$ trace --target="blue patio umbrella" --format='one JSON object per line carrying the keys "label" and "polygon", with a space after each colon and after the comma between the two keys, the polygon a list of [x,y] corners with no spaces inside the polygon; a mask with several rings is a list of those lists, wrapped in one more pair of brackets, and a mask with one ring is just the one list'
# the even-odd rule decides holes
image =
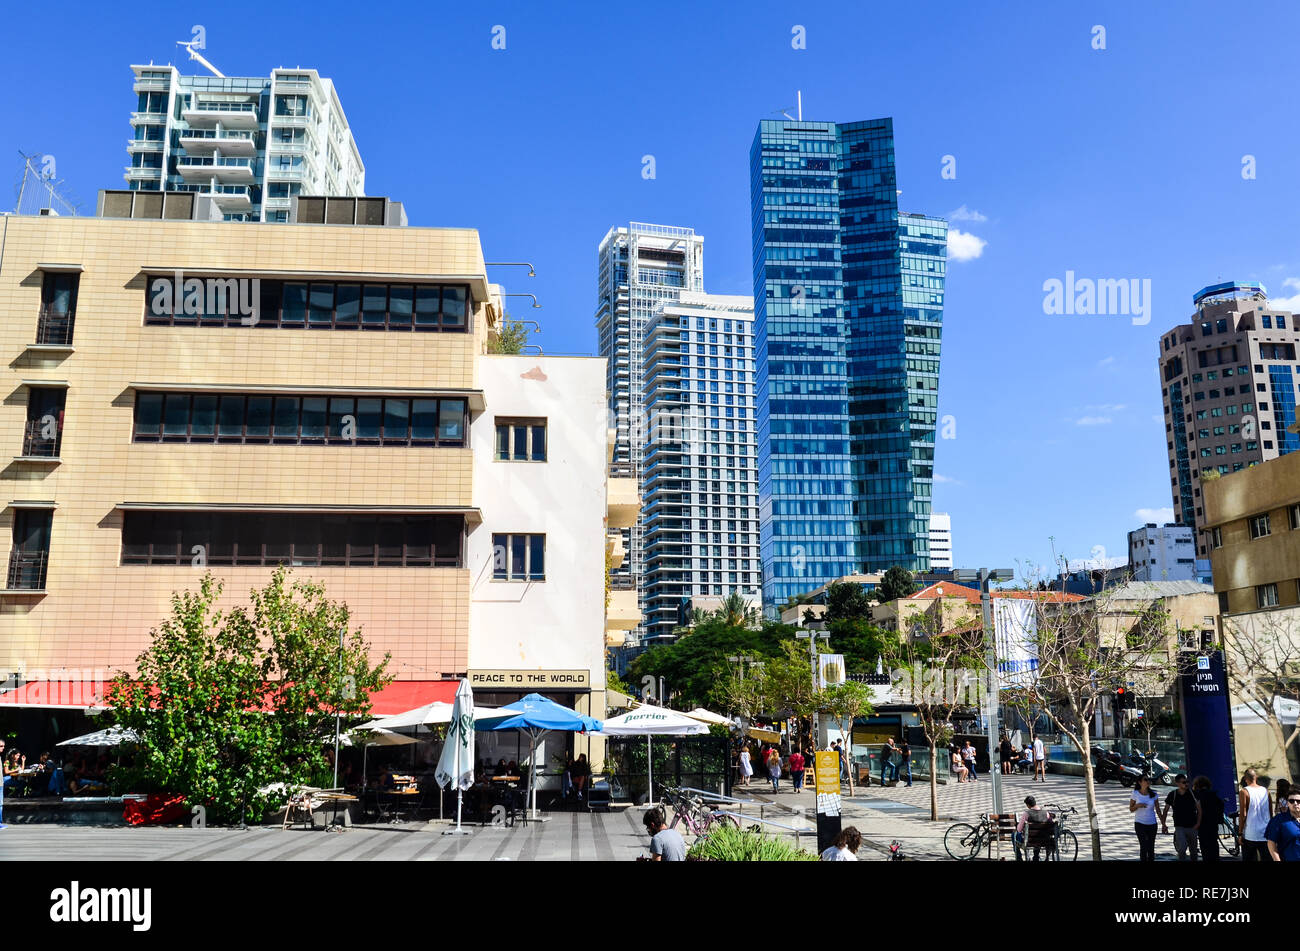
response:
{"label": "blue patio umbrella", "polygon": [[497,709],[492,716],[475,720],[475,729],[484,731],[521,730],[530,736],[530,763],[528,795],[533,819],[537,817],[534,781],[538,743],[545,734],[551,732],[599,732],[603,726],[601,721],[563,706],[536,693],[532,693],[511,704]]}

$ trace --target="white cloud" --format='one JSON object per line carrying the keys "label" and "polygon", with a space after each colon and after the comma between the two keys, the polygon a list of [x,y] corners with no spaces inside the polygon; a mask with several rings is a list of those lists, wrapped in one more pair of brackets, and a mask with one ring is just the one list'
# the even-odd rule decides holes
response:
{"label": "white cloud", "polygon": [[962,261],[972,260],[980,257],[988,241],[955,228],[951,228],[948,233],[947,246],[949,260]]}
{"label": "white cloud", "polygon": [[1108,403],[1104,404],[1089,404],[1084,407],[1085,411],[1094,411],[1106,413],[1122,411],[1126,409],[1126,404],[1119,404]]}
{"label": "white cloud", "polygon": [[1106,368],[1114,366],[1116,362],[1116,357],[1112,355],[1104,358],[1097,363],[1097,368]]}
{"label": "white cloud", "polygon": [[1175,521],[1175,514],[1172,507],[1163,507],[1161,508],[1140,508],[1134,512],[1134,516],[1144,523],[1152,522],[1160,524]]}
{"label": "white cloud", "polygon": [[963,221],[984,222],[988,220],[987,216],[977,211],[969,208],[964,203],[962,206],[948,215],[949,220],[954,221]]}
{"label": "white cloud", "polygon": [[[1300,311],[1300,292],[1290,297],[1273,297],[1269,299],[1270,306],[1281,310],[1287,310],[1293,312]],[[1282,286],[1300,291],[1300,278],[1290,277],[1282,280]]]}
{"label": "white cloud", "polygon": [[1126,557],[1117,556],[1103,557],[1067,561],[1068,570],[1073,571],[1116,568],[1127,565],[1128,561]]}
{"label": "white cloud", "polygon": [[1113,422],[1112,417],[1100,416],[1085,416],[1076,420],[1076,425],[1085,426],[1106,425]]}
{"label": "white cloud", "polygon": [[943,475],[935,472],[933,476],[933,481],[937,483],[959,485],[965,484],[954,478]]}
{"label": "white cloud", "polygon": [[1300,291],[1300,278],[1293,277],[1284,279],[1282,283],[1284,287],[1293,287]]}
{"label": "white cloud", "polygon": [[1165,422],[1165,418],[1161,415],[1157,414],[1152,414],[1151,417],[1152,421],[1156,423],[1162,424]]}

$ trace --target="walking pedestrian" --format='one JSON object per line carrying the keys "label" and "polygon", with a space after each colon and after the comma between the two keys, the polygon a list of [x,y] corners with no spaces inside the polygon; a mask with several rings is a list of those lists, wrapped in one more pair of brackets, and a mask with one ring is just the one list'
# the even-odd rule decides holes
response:
{"label": "walking pedestrian", "polygon": [[999,746],[1000,769],[1002,774],[1007,775],[1011,773],[1012,769],[1011,763],[1013,751],[1011,741],[1007,735],[1003,733]]}
{"label": "walking pedestrian", "polygon": [[1288,786],[1288,793],[1282,804],[1288,808],[1287,814],[1278,814],[1271,819],[1265,834],[1270,855],[1274,861],[1293,862],[1300,862],[1300,789]]}
{"label": "walking pedestrian", "polygon": [[1156,812],[1159,796],[1150,790],[1150,777],[1144,774],[1139,778],[1137,788],[1132,792],[1129,806],[1130,812],[1134,814],[1135,832],[1139,841],[1140,861],[1154,861],[1158,819]]}
{"label": "walking pedestrian", "polygon": [[1034,738],[1033,747],[1034,771],[1033,781],[1037,781],[1041,777],[1043,782],[1046,782],[1046,766],[1047,760],[1046,749],[1040,735]]}
{"label": "walking pedestrian", "polygon": [[911,787],[913,783],[911,760],[912,751],[909,743],[905,739],[901,748],[901,760],[906,779],[906,786]]}
{"label": "walking pedestrian", "polygon": [[788,764],[792,782],[795,793],[799,793],[803,788],[804,773],[806,764],[803,755],[796,749],[789,755]]}
{"label": "walking pedestrian", "polygon": [[774,747],[770,747],[767,754],[766,764],[769,777],[772,783],[773,793],[779,792],[779,780],[782,768],[780,752]]}
{"label": "walking pedestrian", "polygon": [[1201,808],[1201,820],[1198,832],[1198,836],[1202,860],[1206,862],[1219,862],[1219,847],[1218,834],[1224,811],[1223,802],[1213,788],[1211,781],[1205,776],[1198,776],[1193,782],[1192,787]]}
{"label": "walking pedestrian", "polygon": [[1190,851],[1190,860],[1194,862],[1199,859],[1199,830],[1204,817],[1201,804],[1192,791],[1186,775],[1180,773],[1175,778],[1175,789],[1168,794],[1160,812],[1160,820],[1163,835],[1168,833],[1167,818],[1172,811],[1174,820],[1174,842],[1178,860],[1185,861]]}
{"label": "walking pedestrian", "polygon": [[1277,785],[1273,815],[1288,815],[1288,798],[1294,788],[1287,779],[1278,779]]}
{"label": "walking pedestrian", "polygon": [[1241,839],[1241,861],[1267,861],[1270,857],[1266,836],[1266,832],[1270,816],[1269,797],[1267,789],[1259,784],[1256,771],[1252,768],[1246,770],[1242,780],[1244,784],[1239,793],[1238,832]]}
{"label": "walking pedestrian", "polygon": [[748,787],[754,770],[751,761],[751,755],[747,744],[742,744],[739,754],[739,764],[741,780],[742,785]]}
{"label": "walking pedestrian", "polygon": [[837,739],[833,743],[832,748],[838,755],[840,764],[841,774],[841,781],[847,781],[849,777],[849,766],[845,749],[841,741]]}

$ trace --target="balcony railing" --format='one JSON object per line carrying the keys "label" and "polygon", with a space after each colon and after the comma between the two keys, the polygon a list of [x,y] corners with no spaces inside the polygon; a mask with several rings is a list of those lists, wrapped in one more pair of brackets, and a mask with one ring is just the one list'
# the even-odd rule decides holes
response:
{"label": "balcony railing", "polygon": [[609,467],[609,476],[616,478],[633,478],[635,474],[634,466],[630,463],[612,463]]}
{"label": "balcony railing", "polygon": [[257,104],[249,102],[222,102],[201,101],[191,104],[186,111],[207,112],[252,113],[257,111]]}
{"label": "balcony railing", "polygon": [[42,308],[38,320],[36,344],[41,345],[55,345],[66,346],[72,343],[75,316],[74,312],[62,312]]}
{"label": "balcony railing", "polygon": [[178,167],[193,167],[204,166],[252,168],[252,158],[198,156],[183,156],[178,159]]}
{"label": "balcony railing", "polygon": [[19,550],[13,550],[10,557],[6,588],[10,590],[44,590],[45,586],[48,561],[48,552],[26,552]]}
{"label": "balcony railing", "polygon": [[625,574],[611,574],[610,581],[611,590],[636,590],[636,579],[629,575]]}
{"label": "balcony railing", "polygon": [[252,140],[255,134],[251,131],[225,130],[218,131],[214,130],[188,129],[180,133],[180,139],[237,139]]}
{"label": "balcony railing", "polygon": [[56,429],[54,437],[45,435],[48,428],[47,422],[40,420],[29,420],[25,425],[23,448],[22,456],[30,457],[58,458],[61,444],[61,429]]}

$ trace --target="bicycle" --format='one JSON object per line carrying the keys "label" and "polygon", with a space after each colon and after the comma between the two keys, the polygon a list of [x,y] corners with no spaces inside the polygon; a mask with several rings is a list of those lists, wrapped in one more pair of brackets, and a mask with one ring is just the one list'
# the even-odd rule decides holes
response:
{"label": "bicycle", "polygon": [[947,830],[944,837],[945,848],[953,859],[964,860],[973,859],[988,843],[992,835],[992,827],[987,813],[980,813],[978,827],[967,823],[956,823]]}
{"label": "bicycle", "polygon": [[739,828],[739,823],[736,818],[721,811],[709,808],[699,797],[691,796],[676,789],[664,791],[664,802],[673,806],[674,814],[668,828],[675,828],[681,821],[687,832],[698,837],[706,835],[716,826]]}
{"label": "bicycle", "polygon": [[1229,856],[1236,857],[1240,851],[1240,842],[1237,836],[1235,828],[1230,818],[1226,815],[1220,819],[1218,830],[1218,836],[1221,850]]}
{"label": "bicycle", "polygon": [[1058,816],[1055,849],[1051,857],[1057,860],[1077,861],[1078,845],[1077,838],[1074,833],[1066,828],[1068,817],[1077,814],[1075,807],[1049,803],[1044,808]]}

